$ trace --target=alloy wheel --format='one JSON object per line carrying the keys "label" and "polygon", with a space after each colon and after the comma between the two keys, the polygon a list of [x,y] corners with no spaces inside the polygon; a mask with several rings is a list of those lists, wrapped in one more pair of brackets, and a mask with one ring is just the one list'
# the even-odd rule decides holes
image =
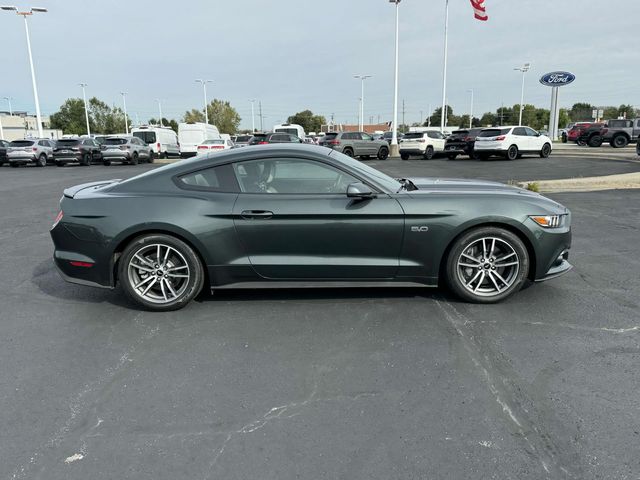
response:
{"label": "alloy wheel", "polygon": [[157,304],[167,304],[182,296],[189,285],[191,271],[185,257],[174,247],[164,244],[157,243],[143,246],[133,254],[127,268],[128,279],[133,291],[144,300]]}
{"label": "alloy wheel", "polygon": [[520,270],[520,259],[514,247],[504,240],[496,237],[485,237],[475,240],[465,247],[457,260],[457,275],[464,288],[476,296],[491,297],[501,294],[512,287],[516,281]]}

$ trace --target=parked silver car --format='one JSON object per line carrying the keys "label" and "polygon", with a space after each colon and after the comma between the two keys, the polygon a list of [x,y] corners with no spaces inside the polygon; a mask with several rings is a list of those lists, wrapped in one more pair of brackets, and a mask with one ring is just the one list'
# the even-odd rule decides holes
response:
{"label": "parked silver car", "polygon": [[49,161],[53,161],[53,155],[54,141],[46,139],[27,139],[11,141],[7,149],[7,160],[12,168],[32,163],[39,167],[45,167]]}
{"label": "parked silver car", "polygon": [[124,163],[136,165],[141,161],[145,161],[152,163],[154,159],[154,153],[151,147],[142,141],[140,138],[132,136],[111,136],[104,139],[101,148],[103,159],[103,164],[106,166],[110,165],[112,161],[120,161]]}
{"label": "parked silver car", "polygon": [[367,158],[374,156],[381,160],[385,160],[389,155],[389,146],[387,142],[383,140],[376,140],[370,135],[364,132],[332,132],[325,135],[320,141],[319,145],[334,149],[351,157],[356,157]]}

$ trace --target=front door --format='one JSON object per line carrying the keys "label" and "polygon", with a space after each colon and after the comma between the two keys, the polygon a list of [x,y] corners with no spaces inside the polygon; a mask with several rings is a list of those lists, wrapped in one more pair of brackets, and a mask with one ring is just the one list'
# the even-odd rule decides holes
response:
{"label": "front door", "polygon": [[272,158],[235,163],[234,168],[241,192],[233,208],[234,223],[241,243],[256,273],[264,278],[277,279],[392,279],[397,273],[404,226],[404,215],[399,203],[385,194],[371,199],[354,199],[346,197],[347,185],[361,180],[332,166],[317,161],[295,158]]}

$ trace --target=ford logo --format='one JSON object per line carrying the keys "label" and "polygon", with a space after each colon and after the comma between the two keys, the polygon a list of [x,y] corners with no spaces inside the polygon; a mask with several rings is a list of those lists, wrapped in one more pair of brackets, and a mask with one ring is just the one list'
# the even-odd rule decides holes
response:
{"label": "ford logo", "polygon": [[567,72],[558,71],[560,72],[554,72],[548,73],[544,75],[540,78],[540,83],[547,86],[553,87],[557,87],[567,85],[573,82],[576,78],[574,74]]}

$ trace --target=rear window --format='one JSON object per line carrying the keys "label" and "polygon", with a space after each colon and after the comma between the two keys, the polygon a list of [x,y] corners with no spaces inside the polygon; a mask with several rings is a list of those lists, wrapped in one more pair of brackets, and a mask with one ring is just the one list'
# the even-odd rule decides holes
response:
{"label": "rear window", "polygon": [[241,135],[243,136],[238,136],[235,141],[236,142],[248,142],[251,138],[251,136],[247,135]]}
{"label": "rear window", "polygon": [[127,144],[128,140],[124,138],[108,138],[104,140],[104,144],[107,145],[122,145]]}
{"label": "rear window", "polygon": [[505,135],[509,133],[511,129],[509,128],[505,128],[507,129],[490,129],[484,130],[479,133],[478,137],[495,137],[501,135]]}
{"label": "rear window", "polygon": [[148,144],[156,143],[156,136],[155,132],[149,131],[138,131],[140,132],[135,132],[134,131],[133,136],[138,138],[142,140],[144,142]]}
{"label": "rear window", "polygon": [[409,132],[404,135],[403,139],[420,139],[424,137],[424,133],[420,132]]}
{"label": "rear window", "polygon": [[222,139],[209,139],[211,140],[206,140],[201,144],[209,144],[218,145],[222,145],[226,142]]}
{"label": "rear window", "polygon": [[338,135],[338,133],[334,132],[330,133],[326,133],[323,138],[323,139],[328,140],[335,139]]}
{"label": "rear window", "polygon": [[460,130],[452,132],[452,135],[466,135],[470,132],[467,130]]}
{"label": "rear window", "polygon": [[63,139],[57,141],[57,146],[73,146],[78,145],[80,141],[77,139]]}
{"label": "rear window", "polygon": [[35,141],[21,140],[15,140],[17,141],[12,141],[10,144],[11,147],[26,147],[34,145]]}

